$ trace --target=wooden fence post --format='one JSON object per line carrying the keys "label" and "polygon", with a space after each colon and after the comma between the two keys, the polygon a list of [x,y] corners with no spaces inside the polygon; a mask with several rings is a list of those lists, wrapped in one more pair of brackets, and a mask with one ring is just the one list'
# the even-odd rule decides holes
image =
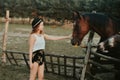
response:
{"label": "wooden fence post", "polygon": [[80,80],[85,80],[87,68],[90,67],[89,61],[91,53],[91,45],[94,35],[94,31],[90,31],[89,37],[88,40],[86,52],[85,58],[84,61],[85,59],[84,64],[82,71],[81,77]]}
{"label": "wooden fence post", "polygon": [[[5,21],[6,21],[5,28],[3,36],[3,45],[2,46],[4,52],[6,49],[6,47],[7,35],[9,22],[9,10],[6,10],[6,14]],[[3,61],[1,62],[6,63],[6,55],[3,51],[2,60]]]}

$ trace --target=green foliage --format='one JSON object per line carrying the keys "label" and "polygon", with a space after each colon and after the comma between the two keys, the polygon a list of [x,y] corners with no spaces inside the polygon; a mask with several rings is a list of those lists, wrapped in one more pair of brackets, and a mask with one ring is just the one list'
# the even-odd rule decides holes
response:
{"label": "green foliage", "polygon": [[[85,12],[90,12],[94,10],[96,10],[98,12],[103,12],[110,15],[120,18],[120,0],[0,0],[0,11],[1,15],[0,16],[5,16],[5,10],[9,9],[12,14],[11,13],[11,17],[28,17],[40,15],[50,17],[57,19],[71,19],[72,12],[75,10]],[[36,15],[31,14],[35,11]]]}

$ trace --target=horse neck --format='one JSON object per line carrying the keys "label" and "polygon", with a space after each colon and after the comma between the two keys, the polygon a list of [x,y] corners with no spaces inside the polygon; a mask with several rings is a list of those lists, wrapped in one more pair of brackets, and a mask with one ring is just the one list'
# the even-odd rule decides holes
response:
{"label": "horse neck", "polygon": [[98,34],[101,38],[101,41],[103,41],[107,39],[115,34],[113,30],[111,33],[106,33],[106,30],[105,29],[97,28],[93,27],[95,28],[91,27],[93,28],[90,27],[90,30],[92,30]]}

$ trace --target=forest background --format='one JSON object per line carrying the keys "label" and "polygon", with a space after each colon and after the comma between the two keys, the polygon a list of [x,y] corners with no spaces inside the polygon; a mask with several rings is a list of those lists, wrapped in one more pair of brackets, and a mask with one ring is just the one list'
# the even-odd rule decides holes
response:
{"label": "forest background", "polygon": [[13,17],[20,17],[24,18],[29,17],[29,18],[33,17],[37,15],[41,15],[46,17],[53,18],[57,20],[60,20],[71,19],[71,14],[73,11],[86,12],[96,11],[97,12],[103,13],[116,18],[120,18],[120,0],[0,0],[0,17],[4,17],[5,15],[5,11],[7,10],[11,10],[9,11],[13,14],[10,14],[11,19]]}

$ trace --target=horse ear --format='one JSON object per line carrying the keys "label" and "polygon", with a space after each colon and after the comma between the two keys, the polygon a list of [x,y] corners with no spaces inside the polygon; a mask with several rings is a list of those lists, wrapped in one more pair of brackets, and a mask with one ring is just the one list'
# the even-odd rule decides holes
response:
{"label": "horse ear", "polygon": [[80,19],[80,15],[78,11],[74,11],[73,14],[73,18],[74,20],[79,19]]}

